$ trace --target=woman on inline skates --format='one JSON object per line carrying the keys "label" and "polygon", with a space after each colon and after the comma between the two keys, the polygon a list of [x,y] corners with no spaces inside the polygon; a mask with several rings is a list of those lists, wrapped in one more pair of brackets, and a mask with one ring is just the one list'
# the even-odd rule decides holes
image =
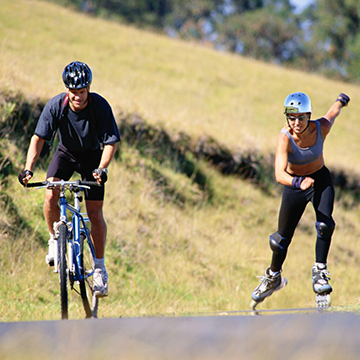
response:
{"label": "woman on inline skates", "polygon": [[265,272],[260,284],[256,287],[251,296],[253,309],[267,297],[287,284],[287,280],[281,276],[282,269],[295,229],[301,218],[309,201],[312,202],[316,215],[316,221],[315,225],[317,233],[315,252],[315,263],[312,269],[312,275],[313,289],[316,295],[316,306],[328,306],[330,302],[330,295],[332,288],[328,282],[330,274],[327,269],[327,259],[335,223],[332,217],[334,202],[334,189],[330,173],[324,164],[323,149],[323,144],[342,108],[347,105],[350,99],[347,95],[341,93],[323,117],[314,121],[310,120],[312,110],[310,98],[302,92],[295,92],[287,96],[284,103],[284,111],[287,123],[278,136],[276,145],[275,172],[276,181],[284,185],[278,221],[278,230],[270,236],[270,247],[273,253],[270,267]]}

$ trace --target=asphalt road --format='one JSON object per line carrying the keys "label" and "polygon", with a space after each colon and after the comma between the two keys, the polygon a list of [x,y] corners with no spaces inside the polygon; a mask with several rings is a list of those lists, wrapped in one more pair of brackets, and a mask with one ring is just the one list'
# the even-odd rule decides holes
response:
{"label": "asphalt road", "polygon": [[257,316],[243,315],[176,317],[154,317],[76,320],[6,323],[0,323],[0,360],[26,359],[73,360],[87,359],[160,360],[203,360],[241,359],[292,360],[346,360],[360,359],[360,315],[353,313],[328,312],[320,313],[299,313],[295,312]]}

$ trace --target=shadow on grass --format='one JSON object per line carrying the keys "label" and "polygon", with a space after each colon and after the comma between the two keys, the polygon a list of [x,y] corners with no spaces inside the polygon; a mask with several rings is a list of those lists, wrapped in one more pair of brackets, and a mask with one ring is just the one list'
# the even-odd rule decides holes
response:
{"label": "shadow on grass", "polygon": [[[182,132],[171,135],[160,127],[151,126],[137,114],[118,115],[119,123],[119,128],[123,141],[136,148],[143,157],[152,159],[165,168],[169,168],[176,173],[185,174],[204,194],[204,198],[211,201],[213,193],[210,177],[206,173],[206,167],[201,166],[202,162],[208,164],[225,176],[234,176],[250,181],[269,194],[273,188],[280,189],[274,178],[274,154],[265,157],[256,152],[242,150],[232,151],[212,138],[204,135],[195,140]],[[25,157],[29,143],[44,105],[39,99],[28,100],[22,93],[0,92],[0,139],[6,138],[13,142]],[[360,180],[356,175],[347,173],[341,169],[331,169],[335,186],[337,190],[337,201],[342,201],[345,207],[356,206],[360,201]],[[3,181],[11,174],[17,175],[20,170],[14,166],[9,156],[0,153],[0,176]],[[171,193],[171,180],[154,169],[152,173],[158,187],[164,186]],[[43,168],[47,167],[53,150],[50,144],[46,143],[38,163]],[[177,197],[181,199],[181,193]]]}

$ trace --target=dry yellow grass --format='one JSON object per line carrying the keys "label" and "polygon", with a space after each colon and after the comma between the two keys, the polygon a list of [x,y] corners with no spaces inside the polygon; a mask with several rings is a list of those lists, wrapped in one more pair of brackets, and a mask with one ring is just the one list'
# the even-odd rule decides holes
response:
{"label": "dry yellow grass", "polygon": [[32,0],[3,0],[0,5],[0,45],[1,53],[0,80],[3,87],[21,90],[30,96],[37,96],[46,100],[64,88],[60,77],[65,64],[76,59],[89,63],[94,73],[93,91],[100,92],[109,100],[116,112],[138,112],[151,123],[162,123],[165,127],[174,131],[184,131],[192,136],[211,135],[232,148],[247,147],[273,153],[275,139],[283,123],[282,106],[284,98],[292,91],[305,91],[313,100],[314,117],[323,116],[340,91],[348,93],[352,99],[349,107],[339,119],[326,145],[326,159],[329,164],[342,166],[352,171],[360,153],[359,130],[357,122],[359,87],[342,83],[299,71],[290,70],[229,54],[221,53],[195,44],[182,42],[103,20],[93,18],[50,3]]}

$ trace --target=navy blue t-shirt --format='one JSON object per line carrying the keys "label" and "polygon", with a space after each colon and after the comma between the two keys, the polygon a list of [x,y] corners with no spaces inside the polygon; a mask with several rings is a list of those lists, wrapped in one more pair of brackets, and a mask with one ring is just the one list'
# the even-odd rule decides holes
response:
{"label": "navy blue t-shirt", "polygon": [[[62,106],[66,93],[61,93],[48,101],[41,114],[35,132],[36,135],[45,140],[50,141],[58,129],[60,143],[66,147],[70,151],[86,151],[99,149],[101,143],[105,145],[114,144],[120,141],[120,134],[111,108],[108,102],[98,94],[91,93],[92,104],[88,104],[86,108],[78,112],[73,112],[68,104],[64,116],[59,123],[59,119]],[[92,106],[94,117],[91,113]]]}

